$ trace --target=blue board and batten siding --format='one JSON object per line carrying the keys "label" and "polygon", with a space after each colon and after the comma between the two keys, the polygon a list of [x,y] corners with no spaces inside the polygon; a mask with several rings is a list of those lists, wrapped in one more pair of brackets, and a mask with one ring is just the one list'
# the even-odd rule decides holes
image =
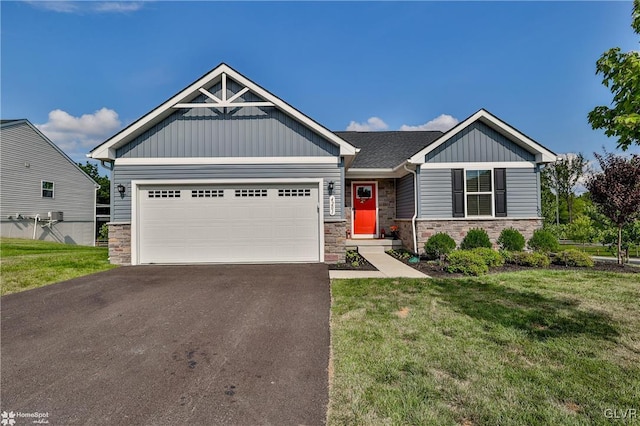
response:
{"label": "blue board and batten siding", "polygon": [[[1,236],[6,237],[33,238],[34,220],[16,219],[18,213],[24,217],[34,217],[38,215],[43,220],[47,220],[48,212],[62,211],[64,220],[49,227],[41,227],[45,222],[39,222],[35,229],[37,239],[93,246],[95,237],[95,183],[70,160],[25,121],[14,123],[4,124],[0,133],[1,150],[0,167],[2,178],[0,185]],[[54,182],[54,198],[42,197],[42,181]]]}
{"label": "blue board and batten siding", "polygon": [[413,217],[415,208],[414,197],[414,178],[413,174],[409,174],[396,180],[396,218],[401,219],[409,219]]}
{"label": "blue board and batten siding", "polygon": [[[254,180],[269,178],[293,179],[306,178],[324,178],[322,187],[325,221],[338,220],[343,218],[342,207],[344,203],[339,201],[343,199],[343,192],[341,176],[341,167],[336,164],[263,164],[261,165],[117,165],[113,172],[114,181],[127,187],[124,198],[115,193],[113,203],[112,218],[113,222],[129,222],[131,218],[131,180],[176,179],[194,180],[203,179],[247,179],[248,183]],[[329,180],[334,182],[333,194],[336,198],[336,211],[333,217],[329,215],[329,198],[327,187]]]}
{"label": "blue board and batten siding", "polygon": [[511,141],[496,131],[481,122],[475,122],[432,151],[426,154],[425,163],[462,162],[502,162],[525,161],[535,161],[534,155]]}
{"label": "blue board and batten siding", "polygon": [[[116,158],[217,157],[266,157],[289,156],[338,156],[340,148],[274,107],[245,107],[243,108],[201,108],[179,109],[162,121],[117,150]],[[228,88],[228,97],[242,88],[235,83],[230,81]],[[262,101],[254,95],[247,93],[239,98],[248,101]],[[203,94],[191,101],[195,103],[204,103],[207,99]],[[221,96],[220,83],[213,89],[214,95]]]}

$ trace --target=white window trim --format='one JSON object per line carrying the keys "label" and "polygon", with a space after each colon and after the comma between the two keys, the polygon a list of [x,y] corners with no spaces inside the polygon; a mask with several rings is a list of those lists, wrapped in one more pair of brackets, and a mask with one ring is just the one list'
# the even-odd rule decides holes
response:
{"label": "white window trim", "polygon": [[[41,192],[41,198],[54,199],[55,199],[55,181],[41,180],[41,184],[40,188]],[[43,186],[45,182],[53,184],[52,185],[52,187],[50,191],[51,191],[52,195],[51,197],[45,197],[43,193],[45,190],[45,188]]]}
{"label": "white window trim", "polygon": [[[465,218],[495,218],[495,194],[494,171],[494,167],[485,167],[480,169],[476,168],[464,168],[464,192],[465,214]],[[467,192],[467,171],[483,171],[485,170],[490,171],[491,187],[492,188],[491,192]],[[468,195],[488,195],[489,193],[491,196],[491,216],[483,215],[468,215]]]}
{"label": "white window trim", "polygon": [[185,179],[131,180],[131,219],[130,223],[131,229],[131,265],[139,265],[139,244],[138,225],[140,221],[139,214],[140,187],[157,185],[161,186],[166,185],[189,185],[244,184],[279,184],[284,183],[297,184],[304,183],[318,185],[319,243],[319,262],[323,264],[325,255],[324,220],[324,200],[323,189],[325,185],[323,178],[269,178],[247,179],[237,178],[239,179]]}

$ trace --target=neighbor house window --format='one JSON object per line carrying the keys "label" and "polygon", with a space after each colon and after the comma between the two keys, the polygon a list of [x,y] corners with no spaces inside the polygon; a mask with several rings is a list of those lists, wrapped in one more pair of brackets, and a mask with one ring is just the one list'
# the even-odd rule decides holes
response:
{"label": "neighbor house window", "polygon": [[466,170],[466,192],[467,216],[493,216],[492,170]]}
{"label": "neighbor house window", "polygon": [[42,190],[41,194],[43,198],[54,198],[54,182],[48,181],[42,181]]}

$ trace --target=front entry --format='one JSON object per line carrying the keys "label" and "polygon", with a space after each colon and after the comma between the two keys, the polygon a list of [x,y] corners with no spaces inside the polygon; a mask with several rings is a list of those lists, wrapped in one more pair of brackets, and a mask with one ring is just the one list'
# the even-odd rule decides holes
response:
{"label": "front entry", "polygon": [[352,182],[352,234],[354,238],[375,238],[378,234],[378,220],[377,197],[377,182]]}

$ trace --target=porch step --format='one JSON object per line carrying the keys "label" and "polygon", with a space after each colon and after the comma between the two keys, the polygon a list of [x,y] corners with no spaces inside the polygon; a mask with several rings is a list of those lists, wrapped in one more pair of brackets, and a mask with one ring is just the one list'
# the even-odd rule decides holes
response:
{"label": "porch step", "polygon": [[384,239],[345,239],[345,245],[346,249],[356,248],[360,251],[364,250],[362,249],[380,248],[380,251],[387,251],[393,249],[397,249],[402,248],[402,240],[394,240],[391,238],[386,238]]}

